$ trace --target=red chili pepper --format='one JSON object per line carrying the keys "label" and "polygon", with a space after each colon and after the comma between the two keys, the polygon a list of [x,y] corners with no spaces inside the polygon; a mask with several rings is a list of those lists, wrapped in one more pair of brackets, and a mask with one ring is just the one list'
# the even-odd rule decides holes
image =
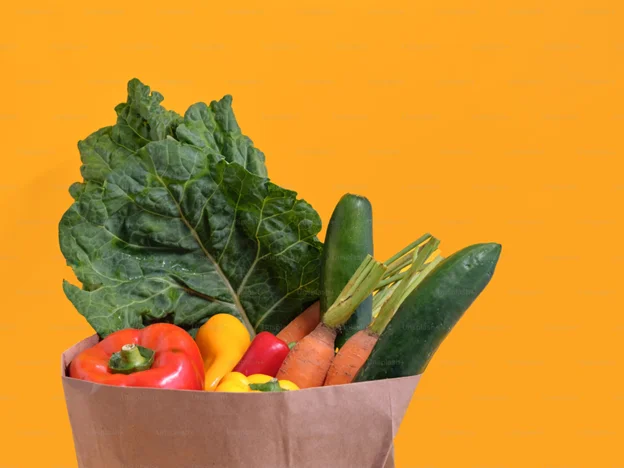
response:
{"label": "red chili pepper", "polygon": [[280,367],[290,350],[288,345],[282,340],[268,332],[260,332],[253,340],[244,355],[233,370],[241,373],[247,376],[255,374],[263,374],[275,377]]}
{"label": "red chili pepper", "polygon": [[192,337],[183,329],[171,324],[162,323],[148,326],[142,329],[124,329],[111,334],[94,346],[80,353],[69,365],[69,376],[75,378],[108,385],[176,389],[202,390],[204,385],[204,367],[200,351]]}

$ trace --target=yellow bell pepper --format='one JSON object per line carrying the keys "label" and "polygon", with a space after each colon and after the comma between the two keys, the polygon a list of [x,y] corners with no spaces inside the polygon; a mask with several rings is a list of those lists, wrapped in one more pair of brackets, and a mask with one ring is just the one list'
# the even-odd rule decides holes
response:
{"label": "yellow bell pepper", "polygon": [[247,349],[250,343],[250,336],[244,325],[235,317],[229,314],[216,314],[209,319],[198,331],[195,339],[204,361],[205,377],[205,390],[213,391],[225,375],[232,371]]}
{"label": "yellow bell pepper", "polygon": [[289,391],[299,390],[300,388],[293,382],[289,380],[286,380],[282,379],[277,381],[280,387],[284,390]]}
{"label": "yellow bell pepper", "polygon": [[250,391],[284,391],[299,390],[299,388],[296,384],[291,381],[282,379],[278,380],[275,378],[268,375],[260,374],[254,374],[247,377],[248,385],[261,384],[268,384],[255,390]]}
{"label": "yellow bell pepper", "polygon": [[228,382],[233,383],[247,385],[248,383],[246,379],[248,378],[243,374],[239,372],[235,372],[233,371],[228,373],[223,377],[219,383],[219,386],[223,384]]}
{"label": "yellow bell pepper", "polygon": [[271,381],[273,377],[263,374],[253,374],[247,377],[248,383],[249,384],[263,384]]}
{"label": "yellow bell pepper", "polygon": [[[286,391],[299,390],[298,386],[292,382],[287,380],[278,380],[268,375],[260,374],[254,374],[247,377],[238,372],[230,372],[223,377],[215,390],[217,392],[257,392]],[[260,389],[252,389],[250,385],[261,385]]]}
{"label": "yellow bell pepper", "polygon": [[221,392],[250,392],[249,384],[247,378],[244,374],[237,372],[230,372],[223,377],[214,391]]}

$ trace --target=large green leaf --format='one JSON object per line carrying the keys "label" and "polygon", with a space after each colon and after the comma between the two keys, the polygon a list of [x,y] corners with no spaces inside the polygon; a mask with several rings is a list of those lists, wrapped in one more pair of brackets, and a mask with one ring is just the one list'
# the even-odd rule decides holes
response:
{"label": "large green leaf", "polygon": [[263,153],[253,146],[252,140],[242,134],[234,116],[231,105],[232,101],[231,96],[226,96],[220,101],[214,101],[208,106],[203,103],[198,103],[190,107],[184,117],[184,123],[176,128],[176,134],[179,140],[202,148],[207,152],[213,153],[216,157],[225,159],[230,162],[235,162],[240,164],[251,172],[261,176],[266,176],[265,157]]}
{"label": "large green leaf", "polygon": [[[86,183],[92,182],[102,184],[112,169],[130,154],[140,149],[150,142],[172,137],[201,148],[215,158],[239,163],[255,174],[266,177],[267,173],[264,163],[264,154],[253,146],[253,142],[240,131],[231,106],[232,102],[231,96],[226,96],[219,101],[214,101],[208,106],[202,102],[191,106],[183,118],[176,113],[161,106],[163,96],[142,83],[136,78],[128,83],[128,102],[116,105],[117,122],[114,126],[102,128],[78,144],[83,164],[81,172]],[[71,190],[81,191],[83,187],[75,187]]]}
{"label": "large green leaf", "polygon": [[278,331],[317,297],[321,243],[315,238],[321,227],[320,218],[309,204],[296,198],[296,193],[277,186],[264,177],[264,157],[240,131],[231,110],[231,98],[209,105],[197,104],[191,107],[183,119],[160,107],[161,96],[134,80],[129,83],[129,102],[117,107],[118,123],[93,134],[80,144],[85,183],[71,187],[75,201],[60,222],[60,241],[63,254],[83,285],[82,289],[65,282],[64,289],[70,300],[102,337],[121,328],[144,326],[157,321],[172,322],[192,332],[213,314],[223,312],[237,316],[252,330]]}

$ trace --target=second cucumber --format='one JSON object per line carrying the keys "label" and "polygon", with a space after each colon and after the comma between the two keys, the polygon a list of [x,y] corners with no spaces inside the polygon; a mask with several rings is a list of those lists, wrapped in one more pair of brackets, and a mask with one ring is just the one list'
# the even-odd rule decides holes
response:
{"label": "second cucumber", "polygon": [[493,274],[501,252],[501,245],[493,243],[473,245],[460,250],[441,262],[403,302],[381,335],[368,359],[355,378],[355,382],[408,376],[422,373],[441,343],[468,308],[488,284]]}

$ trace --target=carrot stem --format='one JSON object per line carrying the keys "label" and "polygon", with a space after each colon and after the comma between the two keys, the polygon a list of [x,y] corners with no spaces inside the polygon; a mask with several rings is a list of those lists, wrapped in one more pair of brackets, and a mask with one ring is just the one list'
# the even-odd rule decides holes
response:
{"label": "carrot stem", "polygon": [[409,266],[412,261],[411,254],[406,256],[402,257],[394,262],[388,269],[384,277],[389,277],[394,275],[402,271],[405,267]]}
{"label": "carrot stem", "polygon": [[408,271],[404,271],[393,276],[382,279],[376,287],[377,290],[379,290],[390,284],[397,282],[406,277],[408,273]]}
{"label": "carrot stem", "polygon": [[426,233],[419,238],[411,243],[400,251],[395,254],[383,263],[389,268],[393,262],[406,254],[410,252],[416,247],[431,237],[430,233]]}
{"label": "carrot stem", "polygon": [[396,311],[407,296],[437,264],[434,259],[424,270],[419,271],[429,257],[437,248],[439,244],[439,240],[435,238],[431,238],[423,247],[414,252],[411,266],[406,277],[402,280],[390,295],[383,302],[379,304],[380,309],[373,322],[369,327],[373,333],[381,334],[394,315]]}
{"label": "carrot stem", "polygon": [[[395,283],[400,281],[410,274],[411,269],[409,269],[389,277],[387,273],[385,274],[383,279],[379,283],[376,287],[376,290],[380,290],[390,284]],[[417,271],[422,271],[423,267],[421,266]]]}
{"label": "carrot stem", "polygon": [[330,328],[335,328],[340,326],[347,322],[359,304],[371,294],[387,269],[387,267],[374,259],[369,254],[358,268],[347,284],[333,303],[323,316],[322,322]]}
{"label": "carrot stem", "polygon": [[373,297],[373,315],[376,315],[374,310],[378,310],[383,301],[395,290],[399,283],[398,282],[391,285],[385,287],[376,293]]}
{"label": "carrot stem", "polygon": [[400,304],[405,301],[407,297],[425,278],[443,259],[443,257],[438,255],[431,262],[426,265],[424,269],[420,270],[419,274],[413,278],[410,279],[408,285],[403,293],[399,303]]}

